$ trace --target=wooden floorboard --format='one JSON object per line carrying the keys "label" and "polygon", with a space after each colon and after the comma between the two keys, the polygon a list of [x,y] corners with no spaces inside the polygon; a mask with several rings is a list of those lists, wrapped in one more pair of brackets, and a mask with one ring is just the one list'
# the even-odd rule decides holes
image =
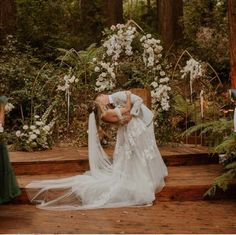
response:
{"label": "wooden floorboard", "polygon": [[[17,175],[36,174],[47,174],[52,172],[57,173],[83,172],[89,169],[88,154],[88,148],[82,148],[78,149],[74,147],[66,146],[68,147],[55,147],[51,150],[36,152],[10,152],[10,156],[11,160],[14,170]],[[218,163],[218,157],[211,155],[206,147],[198,146],[194,146],[184,145],[175,147],[167,146],[161,148],[161,153],[166,165],[171,166],[198,165]],[[113,149],[105,149],[110,157],[113,153]]]}
{"label": "wooden floorboard", "polygon": [[[51,161],[74,160],[80,160],[87,159],[88,157],[88,151],[87,147],[78,148],[71,146],[67,146],[65,147],[55,147],[51,150],[31,152],[19,152],[21,151],[14,152],[10,151],[10,157],[12,162],[29,162],[36,161],[34,162],[47,161]],[[176,156],[182,156],[191,154],[192,155],[203,154],[207,154],[211,155],[207,147],[203,146],[182,145],[180,146],[164,146],[159,148],[162,156],[164,157],[167,156],[171,157]],[[110,155],[114,154],[113,153],[113,148],[105,148],[106,152]]]}
{"label": "wooden floorboard", "polygon": [[[168,167],[169,176],[166,179],[166,184],[169,186],[177,185],[175,186],[184,185],[194,185],[211,184],[216,176],[218,176],[221,171],[222,167],[221,165],[216,165],[212,164],[214,165],[206,165],[208,166],[202,165],[192,166],[172,167]],[[53,174],[39,175],[18,175],[17,178],[21,186],[23,187],[30,182],[34,180],[38,180],[53,179],[69,177],[71,176],[78,175],[78,173],[74,172],[72,173]]]}
{"label": "wooden floorboard", "polygon": [[[177,200],[181,201],[188,200],[188,201],[201,200],[203,199],[203,195],[209,188],[212,184],[214,180],[221,172],[223,166],[217,165],[201,165],[197,166],[168,167],[169,174],[165,181],[166,185],[162,191],[156,195],[158,201],[164,201]],[[29,203],[26,192],[25,187],[27,184],[33,181],[52,179],[57,179],[79,175],[75,172],[71,173],[39,175],[18,175],[17,179],[22,190],[22,194],[15,200],[15,203]],[[230,186],[228,193],[224,193],[221,191],[217,192],[217,196],[216,199],[229,198],[236,198],[236,183]]]}
{"label": "wooden floorboard", "polygon": [[58,212],[41,210],[32,205],[0,205],[0,233],[31,233],[35,234],[44,233],[51,233],[55,234],[66,233],[122,233],[175,233],[184,233],[205,234],[209,233],[236,234],[236,201],[208,201],[186,202],[176,202],[160,202],[150,207],[122,208],[104,209],[80,211],[64,211]]}

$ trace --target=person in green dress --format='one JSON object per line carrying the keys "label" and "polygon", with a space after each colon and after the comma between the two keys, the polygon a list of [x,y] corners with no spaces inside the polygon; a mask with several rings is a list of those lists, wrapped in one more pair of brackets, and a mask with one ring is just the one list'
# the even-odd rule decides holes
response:
{"label": "person in green dress", "polygon": [[[8,202],[20,194],[21,192],[18,185],[17,181],[10,162],[7,147],[3,139],[1,137],[0,140],[0,204]],[[7,102],[7,98],[4,96],[0,96],[0,135],[2,134],[3,130],[5,115],[5,106]]]}

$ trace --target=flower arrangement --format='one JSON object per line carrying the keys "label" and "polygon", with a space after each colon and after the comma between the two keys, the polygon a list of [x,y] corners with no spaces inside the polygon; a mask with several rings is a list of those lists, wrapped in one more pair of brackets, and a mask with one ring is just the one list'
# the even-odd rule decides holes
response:
{"label": "flower arrangement", "polygon": [[55,104],[56,103],[52,103],[42,116],[36,115],[34,116],[32,121],[30,124],[26,123],[18,130],[17,130],[15,134],[17,138],[17,140],[16,147],[20,149],[25,151],[42,150],[48,149],[51,147],[52,143],[52,139],[51,139],[55,122],[55,118],[54,118],[49,122],[47,122],[48,117],[52,110]]}
{"label": "flower arrangement", "polygon": [[16,136],[21,146],[21,149],[24,150],[30,151],[35,149],[40,150],[49,149],[51,146],[50,139],[49,137],[51,136],[53,127],[55,122],[53,121],[48,124],[47,124],[37,115],[35,115],[34,121],[32,125],[26,125],[28,124],[23,125],[21,129],[16,131]]}
{"label": "flower arrangement", "polygon": [[169,83],[169,79],[163,68],[164,61],[162,57],[162,52],[163,48],[159,39],[155,39],[151,34],[146,34],[138,32],[137,27],[129,25],[117,24],[116,26],[112,25],[102,46],[104,51],[100,59],[96,58],[93,59],[94,67],[94,71],[97,75],[95,90],[99,92],[106,91],[110,91],[116,88],[119,88],[119,76],[128,76],[126,83],[122,83],[120,88],[125,88],[132,85],[137,86],[137,84],[147,88],[151,90],[152,104],[153,111],[159,112],[168,111],[170,107],[169,102],[170,97],[169,94],[171,90]]}
{"label": "flower arrangement", "polygon": [[192,96],[193,90],[192,85],[193,87],[193,81],[200,77],[202,77],[203,73],[203,71],[202,64],[194,59],[195,58],[191,58],[185,63],[187,64],[183,67],[182,74],[182,78],[188,77],[186,76],[189,75],[190,79],[190,92]]}

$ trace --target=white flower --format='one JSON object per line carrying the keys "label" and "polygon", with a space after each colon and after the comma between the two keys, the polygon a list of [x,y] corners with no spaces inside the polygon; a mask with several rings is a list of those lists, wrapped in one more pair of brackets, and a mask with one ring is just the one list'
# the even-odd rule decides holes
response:
{"label": "white flower", "polygon": [[50,127],[47,125],[43,127],[43,130],[46,131],[50,131]]}
{"label": "white flower", "polygon": [[161,71],[160,74],[161,76],[165,76],[165,72],[163,71]]}
{"label": "white flower", "polygon": [[117,26],[113,25],[109,28],[113,31],[117,28],[115,27]]}
{"label": "white flower", "polygon": [[146,36],[148,39],[151,38],[151,34],[147,34]]}
{"label": "white flower", "polygon": [[156,82],[152,82],[151,84],[155,89],[158,85],[158,83]]}
{"label": "white flower", "polygon": [[36,118],[34,119],[37,119],[41,117],[38,115],[33,116]]}
{"label": "white flower", "polygon": [[33,131],[35,132],[34,133],[38,135],[40,134],[40,130],[38,129],[37,129]]}
{"label": "white flower", "polygon": [[71,83],[73,83],[75,80],[75,76],[73,75],[68,81]]}
{"label": "white flower", "polygon": [[16,131],[16,136],[19,137],[21,136],[21,131],[17,130],[19,131]]}
{"label": "white flower", "polygon": [[96,72],[100,72],[100,69],[97,65],[94,70]]}
{"label": "white flower", "polygon": [[97,60],[98,59],[94,57],[92,60],[93,63],[94,61],[94,64]]}
{"label": "white flower", "polygon": [[31,140],[33,140],[37,138],[37,135],[35,134],[31,134],[29,138]]}
{"label": "white flower", "polygon": [[116,77],[116,76],[114,72],[113,73],[112,71],[111,76],[114,80]]}
{"label": "white flower", "polygon": [[28,125],[24,125],[23,128],[25,130],[27,130],[29,128]]}
{"label": "white flower", "polygon": [[102,77],[106,77],[107,75],[108,74],[104,72],[102,73],[101,74]]}
{"label": "white flower", "polygon": [[36,129],[36,126],[32,125],[30,127],[31,131],[32,130]]}

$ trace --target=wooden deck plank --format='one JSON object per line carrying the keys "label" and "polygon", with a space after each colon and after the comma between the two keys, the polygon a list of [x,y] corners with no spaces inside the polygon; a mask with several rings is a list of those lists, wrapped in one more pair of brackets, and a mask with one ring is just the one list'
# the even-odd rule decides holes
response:
{"label": "wooden deck plank", "polygon": [[[11,160],[14,170],[17,175],[34,174],[47,174],[52,172],[56,173],[71,172],[81,172],[85,171],[89,169],[88,156],[88,149],[86,148],[76,149],[78,148],[68,147],[56,147],[51,150],[36,152],[10,152],[10,156]],[[210,155],[206,148],[201,146],[196,147],[186,146],[170,147],[161,147],[161,153],[165,162],[169,166],[177,166],[207,164],[218,163],[218,157]],[[106,149],[107,152],[111,157],[113,153],[113,149]]]}
{"label": "wooden deck plank", "polygon": [[[10,152],[10,157],[12,162],[29,162],[52,161],[75,160],[84,160],[88,158],[88,151],[87,147],[77,148],[72,146],[68,146],[66,147],[55,147],[51,150],[31,152],[19,152],[21,151],[14,152]],[[210,155],[208,148],[203,146],[182,145],[180,146],[173,147],[169,146],[166,146],[160,147],[160,152],[163,157],[167,156],[168,157],[181,156],[190,155],[188,154],[194,155],[201,154]],[[111,156],[112,156],[113,152],[113,148],[108,148],[104,150]]]}
{"label": "wooden deck plank", "polygon": [[55,234],[66,233],[78,234],[81,233],[104,233],[108,234],[113,233],[163,233],[167,233],[171,234],[175,233],[214,234],[212,233],[228,234],[232,234],[236,233],[236,201],[199,201],[195,202],[160,202],[151,207],[121,208],[104,209],[80,211],[47,211],[38,209],[33,205],[0,205],[0,233],[12,233],[16,234],[21,233],[30,233],[34,234],[49,233]]}
{"label": "wooden deck plank", "polygon": [[[180,200],[178,201],[189,200],[203,200],[203,195],[210,186],[212,185],[214,178],[220,174],[222,166],[218,165],[200,165],[198,166],[168,167],[169,175],[166,179],[166,186],[161,192],[157,194],[157,200],[159,201]],[[28,200],[25,189],[25,185],[26,185],[32,181],[63,178],[73,176],[79,174],[75,172],[69,172],[65,174],[58,174],[36,175],[18,175],[17,178],[19,183],[22,190],[22,195],[17,198],[16,203],[29,203]],[[231,185],[230,190],[227,194],[224,194],[220,191],[219,191],[216,198],[236,198],[236,183]]]}

